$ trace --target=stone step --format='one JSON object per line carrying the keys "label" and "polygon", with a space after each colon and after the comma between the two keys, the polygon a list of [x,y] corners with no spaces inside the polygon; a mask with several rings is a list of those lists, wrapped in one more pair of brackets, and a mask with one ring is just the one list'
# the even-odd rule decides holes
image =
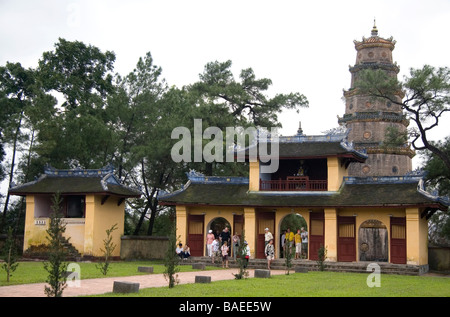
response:
{"label": "stone step", "polygon": [[[325,262],[325,271],[342,272],[346,272],[371,273],[371,271],[367,271],[367,267],[371,262]],[[380,269],[382,274],[413,275],[420,275],[419,266],[395,264],[379,262]],[[182,264],[204,263],[209,266],[215,266],[220,267],[222,266],[222,262],[220,258],[216,258],[214,265],[209,257],[191,257],[186,261],[182,261]],[[309,271],[318,271],[319,269],[316,261],[304,260],[293,260],[290,271],[295,272],[295,267],[298,266],[305,268]],[[250,259],[249,261],[248,268],[253,269],[267,269],[267,260],[263,259]],[[271,269],[282,270],[286,268],[284,259],[276,259],[271,264]],[[232,258],[229,258],[229,267],[235,268],[238,267],[237,261]]]}

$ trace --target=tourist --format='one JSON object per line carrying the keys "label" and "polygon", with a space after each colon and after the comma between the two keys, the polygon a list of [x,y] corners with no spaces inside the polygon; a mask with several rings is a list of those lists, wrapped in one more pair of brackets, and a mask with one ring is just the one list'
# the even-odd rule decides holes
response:
{"label": "tourist", "polygon": [[297,259],[301,258],[302,241],[301,232],[299,228],[297,231],[297,232],[294,237],[296,251],[295,255],[295,259]]}
{"label": "tourist", "polygon": [[215,237],[212,230],[209,230],[209,231],[206,237],[207,249],[207,255],[210,257],[212,257],[212,246],[213,242],[215,239]]}
{"label": "tourist", "polygon": [[302,226],[301,230],[302,244],[302,252],[305,256],[305,258],[307,258],[308,242],[308,232]]}
{"label": "tourist", "polygon": [[285,246],[285,242],[286,232],[287,231],[283,230],[283,233],[281,237],[281,246],[283,253],[284,256]]}
{"label": "tourist", "polygon": [[227,242],[228,241],[224,241],[224,242],[221,248],[222,258],[222,266],[224,269],[224,263],[226,266],[227,269],[228,267],[228,254],[229,248]]}
{"label": "tourist", "polygon": [[240,238],[238,234],[236,233],[235,233],[232,238],[232,241],[233,257],[236,261],[236,256],[238,252],[240,244]]}
{"label": "tourist", "polygon": [[247,268],[249,262],[250,254],[250,247],[248,245],[247,241],[244,241],[245,258],[244,264],[244,268]]}
{"label": "tourist", "polygon": [[274,241],[272,238],[266,246],[265,249],[265,253],[268,263],[268,268],[270,271],[271,267],[271,263],[274,259],[275,252],[274,247]]}
{"label": "tourist", "polygon": [[226,241],[228,245],[231,245],[230,240],[231,240],[231,236],[228,227],[225,227],[221,234],[220,233],[221,244],[223,245],[225,241]]}
{"label": "tourist", "polygon": [[183,255],[183,260],[187,260],[190,256],[190,248],[187,243],[186,245],[185,243],[185,246],[183,250],[184,254]]}
{"label": "tourist", "polygon": [[184,250],[182,246],[182,243],[179,243],[177,249],[176,247],[176,252],[178,256],[182,259],[184,258]]}
{"label": "tourist", "polygon": [[219,238],[217,238],[213,241],[212,246],[212,254],[211,259],[212,257],[212,262],[214,265],[215,256],[216,258],[218,251],[219,253],[219,247],[220,243],[219,242]]}
{"label": "tourist", "polygon": [[273,239],[273,235],[272,234],[269,230],[269,228],[265,228],[265,246],[267,246],[270,240]]}
{"label": "tourist", "polygon": [[294,240],[294,234],[295,233],[291,232],[290,228],[287,228],[287,230],[285,236],[285,255],[287,251],[288,253],[289,251],[289,255],[293,254],[292,253]]}

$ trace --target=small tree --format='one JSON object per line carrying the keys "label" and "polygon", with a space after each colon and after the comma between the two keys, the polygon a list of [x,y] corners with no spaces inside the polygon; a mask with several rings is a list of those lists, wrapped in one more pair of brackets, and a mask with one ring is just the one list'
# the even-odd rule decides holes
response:
{"label": "small tree", "polygon": [[285,244],[284,257],[285,255],[285,274],[288,275],[290,274],[290,270],[292,267],[292,258],[294,257],[295,253],[295,249],[293,245],[291,245],[291,242],[287,241]]}
{"label": "small tree", "polygon": [[103,262],[96,266],[101,272],[102,274],[106,276],[110,268],[110,261],[112,254],[117,246],[112,241],[113,237],[112,236],[112,232],[118,229],[117,227],[117,223],[110,228],[106,230],[106,235],[107,235],[106,239],[103,240],[104,244],[104,249],[100,249],[102,252],[104,256],[104,262]]}
{"label": "small tree", "polygon": [[61,297],[66,286],[66,279],[67,263],[64,263],[68,252],[64,249],[64,245],[67,239],[64,239],[63,234],[65,232],[66,228],[61,216],[60,207],[62,201],[59,192],[52,197],[53,203],[51,207],[52,211],[50,218],[50,224],[47,230],[47,239],[49,242],[49,248],[48,261],[44,262],[44,268],[49,274],[46,282],[50,285],[45,287],[45,294],[49,297]]}
{"label": "small tree", "polygon": [[169,244],[166,255],[164,259],[165,270],[164,273],[165,278],[169,281],[169,288],[173,288],[179,282],[177,273],[179,272],[178,263],[179,265],[180,257],[177,255],[176,250],[177,239],[176,234],[176,228],[173,223],[169,237]]}
{"label": "small tree", "polygon": [[327,249],[322,244],[318,250],[318,259],[317,263],[318,265],[319,271],[324,271],[325,267],[325,262],[327,253]]}
{"label": "small tree", "polygon": [[247,252],[246,248],[245,239],[245,232],[243,231],[241,236],[240,239],[241,242],[238,247],[237,256],[236,260],[238,264],[239,270],[240,271],[236,274],[232,274],[235,276],[235,279],[243,279],[248,277],[249,273],[246,267],[247,261],[245,257]]}
{"label": "small tree", "polygon": [[7,282],[9,283],[11,277],[13,272],[15,271],[19,263],[17,263],[17,249],[14,237],[13,235],[13,231],[12,227],[9,227],[6,240],[3,249],[3,257],[4,263],[2,264],[2,268],[6,271],[7,277]]}

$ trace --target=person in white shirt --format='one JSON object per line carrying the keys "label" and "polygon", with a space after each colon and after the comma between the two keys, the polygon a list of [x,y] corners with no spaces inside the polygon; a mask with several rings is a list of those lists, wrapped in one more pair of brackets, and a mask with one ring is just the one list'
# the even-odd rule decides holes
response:
{"label": "person in white shirt", "polygon": [[219,244],[220,246],[219,240],[217,237],[212,243],[212,254],[211,259],[212,257],[212,263],[214,263],[214,260],[217,255],[217,254],[219,251]]}
{"label": "person in white shirt", "polygon": [[268,246],[266,245],[270,242],[269,241],[273,239],[273,235],[272,234],[269,230],[269,228],[265,228],[265,246]]}

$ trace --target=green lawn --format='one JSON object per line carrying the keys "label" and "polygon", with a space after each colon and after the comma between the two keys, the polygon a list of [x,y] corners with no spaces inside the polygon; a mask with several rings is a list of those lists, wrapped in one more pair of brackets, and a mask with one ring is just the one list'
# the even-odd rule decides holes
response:
{"label": "green lawn", "polygon": [[[9,283],[6,282],[6,272],[2,269],[0,269],[0,286],[22,284],[47,282],[46,281],[48,274],[45,270],[42,262],[20,262],[15,272],[13,272]],[[115,277],[137,275],[144,275],[148,273],[141,273],[137,272],[138,266],[154,266],[154,273],[163,273],[165,268],[161,261],[135,261],[121,262],[112,262],[108,273],[105,277]],[[99,263],[87,262],[79,262],[76,264],[80,265],[80,278],[82,279],[101,278],[105,276],[101,274],[100,270],[95,267]],[[179,267],[181,272],[192,271],[192,265],[181,265]],[[208,270],[213,269],[218,269],[215,267],[207,267]]]}
{"label": "green lawn", "polygon": [[[266,279],[252,278],[244,280],[237,280],[219,281],[208,284],[190,284],[178,285],[171,290],[167,287],[140,289],[139,293],[126,296],[155,297],[243,297],[276,297],[341,296],[345,297],[370,296],[375,296],[379,297],[388,296],[400,297],[405,296],[450,297],[450,277],[381,275],[381,287],[368,288],[366,281],[368,274],[358,273],[310,272],[308,273],[292,273],[288,275],[279,275]],[[42,262],[21,262],[11,278],[10,283],[6,283],[6,273],[0,269],[0,286],[19,284],[45,282],[47,275]],[[138,261],[134,262],[113,262],[107,277],[139,275],[137,271],[137,266],[154,266],[154,273],[163,273],[164,269],[162,262],[148,261]],[[104,277],[96,267],[96,263],[80,262],[81,279]],[[180,265],[180,272],[193,271],[191,265]],[[102,296],[125,296],[127,295],[107,293]],[[209,271],[218,267],[207,267]]]}
{"label": "green lawn", "polygon": [[381,275],[381,287],[369,288],[366,283],[368,274],[354,273],[319,272],[310,272],[285,275],[272,276],[268,279],[252,278],[244,280],[237,280],[219,281],[208,284],[188,284],[178,285],[171,289],[167,287],[140,289],[138,294],[121,295],[108,293],[102,296],[170,297],[335,297],[409,297],[413,296],[438,297],[450,297],[450,278],[440,277]]}

